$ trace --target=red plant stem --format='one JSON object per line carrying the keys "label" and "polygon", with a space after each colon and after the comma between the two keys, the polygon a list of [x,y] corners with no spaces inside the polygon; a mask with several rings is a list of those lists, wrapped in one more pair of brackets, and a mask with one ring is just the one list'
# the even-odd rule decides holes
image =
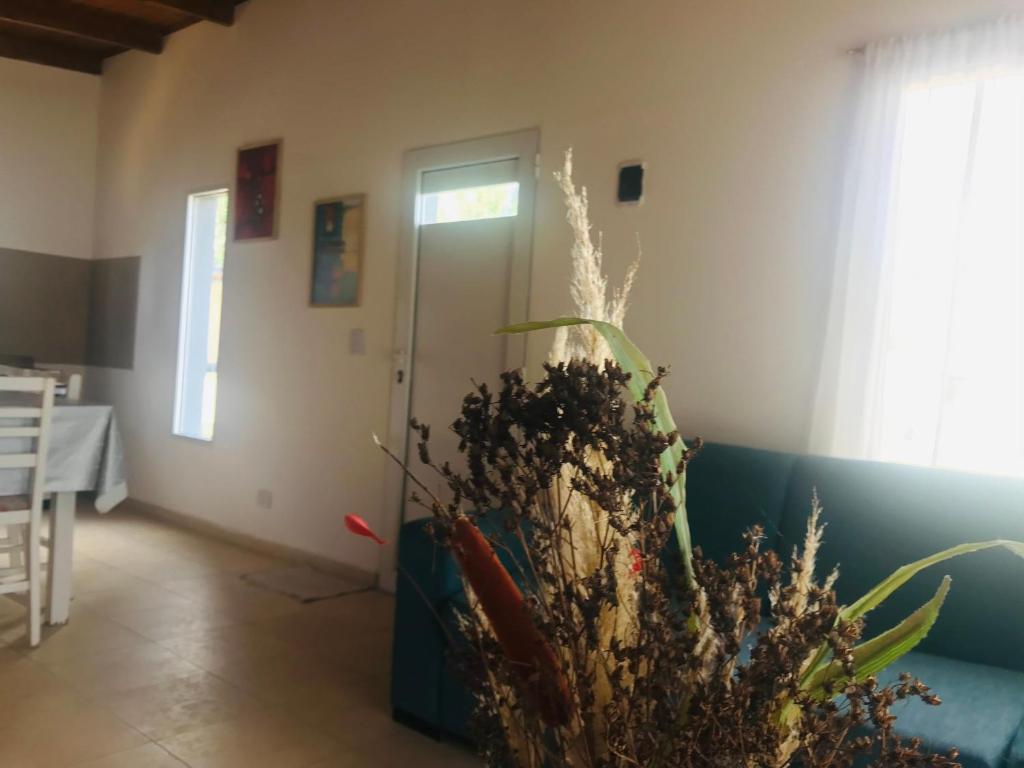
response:
{"label": "red plant stem", "polygon": [[571,715],[569,691],[554,651],[532,621],[522,594],[488,542],[476,526],[466,518],[460,517],[454,523],[454,552],[459,564],[511,665],[525,685],[527,692],[537,705],[543,720],[550,725],[566,725]]}

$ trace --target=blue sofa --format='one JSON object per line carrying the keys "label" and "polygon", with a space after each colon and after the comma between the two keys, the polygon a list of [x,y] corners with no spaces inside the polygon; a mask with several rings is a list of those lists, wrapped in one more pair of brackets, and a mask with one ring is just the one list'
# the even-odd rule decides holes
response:
{"label": "blue sofa", "polygon": [[[708,444],[690,466],[687,479],[688,509],[694,541],[706,554],[719,560],[739,547],[741,531],[755,523],[764,526],[768,544],[784,555],[803,539],[813,488],[818,488],[827,525],[819,567],[823,571],[840,564],[839,597],[844,603],[854,600],[902,564],[961,542],[1003,538],[1024,540],[1024,481],[897,465],[797,455],[719,444]],[[903,670],[923,679],[944,701],[938,709],[912,701],[896,709],[901,733],[919,736],[935,751],[958,746],[964,768],[1024,768],[1024,562],[1001,549],[959,558],[920,574],[868,617],[868,636],[893,625],[930,598],[944,573],[953,576],[952,588],[938,622],[922,645],[895,664],[891,677]],[[449,555],[435,546],[419,520],[402,528],[399,557],[406,574],[415,579],[430,605],[405,577],[400,577],[396,605],[392,700],[395,718],[435,734],[464,738],[472,701],[451,672],[446,657],[446,640],[435,616],[445,620],[464,599],[456,567]]]}

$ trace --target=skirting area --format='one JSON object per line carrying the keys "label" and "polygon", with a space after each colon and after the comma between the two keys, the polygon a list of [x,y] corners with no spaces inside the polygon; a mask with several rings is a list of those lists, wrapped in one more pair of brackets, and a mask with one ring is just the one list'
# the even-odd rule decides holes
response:
{"label": "skirting area", "polygon": [[329,574],[333,574],[355,584],[366,587],[377,587],[377,575],[337,561],[315,555],[304,551],[228,529],[193,516],[130,498],[123,506],[126,510],[168,523],[174,526],[192,530],[208,538],[218,540],[241,548],[264,554],[276,559],[306,565]]}

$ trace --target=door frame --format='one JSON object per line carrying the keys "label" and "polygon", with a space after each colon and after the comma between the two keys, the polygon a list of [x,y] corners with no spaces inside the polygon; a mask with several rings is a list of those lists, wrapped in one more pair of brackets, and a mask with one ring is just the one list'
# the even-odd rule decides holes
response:
{"label": "door frame", "polygon": [[[528,320],[536,187],[539,162],[539,129],[534,128],[515,132],[411,150],[404,154],[400,204],[400,245],[396,269],[396,289],[388,432],[385,444],[395,455],[404,459],[408,456],[408,427],[414,373],[413,368],[417,304],[419,231],[417,203],[424,173],[482,163],[518,158],[519,212],[528,212],[529,216],[517,216],[513,231],[513,244],[509,270],[508,324]],[[384,537],[387,542],[382,548],[378,583],[382,589],[393,592],[396,586],[398,538],[404,520],[407,479],[402,469],[389,459],[385,472],[384,501]],[[524,366],[526,358],[526,336],[508,337],[505,353],[505,365],[510,369]],[[482,334],[494,330],[481,328]]]}

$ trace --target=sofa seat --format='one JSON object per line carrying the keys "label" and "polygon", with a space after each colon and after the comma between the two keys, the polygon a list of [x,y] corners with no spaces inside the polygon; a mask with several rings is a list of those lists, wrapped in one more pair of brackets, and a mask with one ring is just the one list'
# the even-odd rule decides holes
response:
{"label": "sofa seat", "polygon": [[936,708],[915,699],[899,703],[892,709],[897,718],[897,732],[904,737],[919,736],[932,751],[945,752],[955,745],[960,751],[960,761],[965,768],[1024,768],[1024,752],[1017,751],[1023,744],[1014,745],[1021,736],[1021,727],[1024,722],[1024,673],[917,652],[910,652],[879,677],[882,683],[897,682],[899,672],[906,672],[924,681],[943,702]]}

